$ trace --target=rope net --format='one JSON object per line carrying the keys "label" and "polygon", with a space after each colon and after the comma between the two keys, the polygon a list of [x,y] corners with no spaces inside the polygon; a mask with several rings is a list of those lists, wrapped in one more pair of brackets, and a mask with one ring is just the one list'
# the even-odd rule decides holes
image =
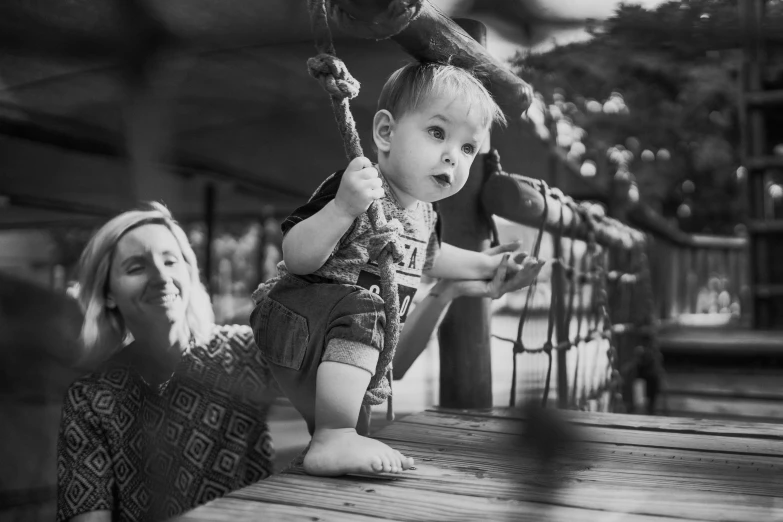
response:
{"label": "rope net", "polygon": [[[542,272],[536,282],[508,300],[522,301],[514,318],[507,316],[495,318],[503,331],[511,331],[510,321],[516,322],[516,336],[512,338],[494,332],[492,337],[511,348],[512,378],[508,405],[515,406],[519,401],[538,400],[544,406],[556,406],[561,408],[623,412],[634,410],[634,382],[638,377],[661,373],[661,365],[655,340],[653,319],[654,307],[646,249],[648,240],[643,234],[605,215],[598,205],[577,202],[540,180],[503,172],[496,153],[488,155],[487,166],[491,175],[510,176],[518,183],[534,188],[542,197],[544,205],[531,255],[553,259],[550,273]],[[547,223],[547,216],[560,216],[554,223]]]}

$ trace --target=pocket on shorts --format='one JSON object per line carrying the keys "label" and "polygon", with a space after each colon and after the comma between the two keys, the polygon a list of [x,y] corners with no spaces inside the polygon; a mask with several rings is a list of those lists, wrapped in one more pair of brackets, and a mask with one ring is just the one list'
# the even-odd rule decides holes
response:
{"label": "pocket on shorts", "polygon": [[265,298],[259,305],[259,319],[261,323],[257,338],[259,348],[268,361],[287,368],[297,370],[301,368],[308,345],[309,335],[306,318],[296,313],[270,298]]}

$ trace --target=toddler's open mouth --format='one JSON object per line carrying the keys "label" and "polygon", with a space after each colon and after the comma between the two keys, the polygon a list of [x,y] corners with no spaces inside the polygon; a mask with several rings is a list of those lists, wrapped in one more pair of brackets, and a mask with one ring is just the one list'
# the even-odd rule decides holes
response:
{"label": "toddler's open mouth", "polygon": [[449,174],[445,174],[432,175],[433,178],[441,187],[446,188],[452,186],[452,178]]}

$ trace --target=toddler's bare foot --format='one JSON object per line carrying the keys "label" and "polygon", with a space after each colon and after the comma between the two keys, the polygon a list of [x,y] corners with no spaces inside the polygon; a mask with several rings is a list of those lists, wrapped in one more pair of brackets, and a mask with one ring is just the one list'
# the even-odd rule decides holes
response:
{"label": "toddler's bare foot", "polygon": [[336,476],[354,473],[366,473],[399,472],[413,466],[413,459],[402,455],[399,451],[394,450],[382,442],[366,437],[358,435],[354,429],[350,428],[342,429],[316,429],[309,449],[304,459],[303,465],[305,472],[312,475],[325,476]]}

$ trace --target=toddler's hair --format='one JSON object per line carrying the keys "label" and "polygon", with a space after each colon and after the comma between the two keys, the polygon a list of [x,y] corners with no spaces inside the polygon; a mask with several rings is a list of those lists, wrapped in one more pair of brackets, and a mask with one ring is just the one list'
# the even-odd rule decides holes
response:
{"label": "toddler's hair", "polygon": [[429,63],[413,62],[395,71],[389,78],[382,89],[378,102],[378,110],[387,110],[396,118],[416,109],[428,96],[465,97],[481,112],[483,122],[488,126],[494,123],[506,125],[506,118],[492,96],[479,80],[469,71],[453,65],[433,62]]}

